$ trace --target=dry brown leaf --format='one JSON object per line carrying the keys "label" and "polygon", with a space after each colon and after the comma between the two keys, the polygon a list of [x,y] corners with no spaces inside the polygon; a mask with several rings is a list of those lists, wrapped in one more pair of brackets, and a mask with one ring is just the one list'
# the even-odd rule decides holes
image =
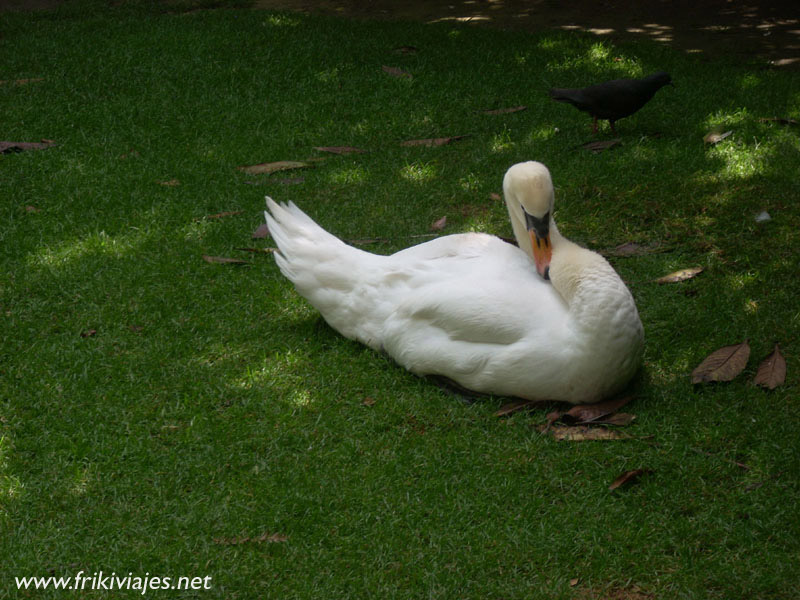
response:
{"label": "dry brown leaf", "polygon": [[550,404],[546,401],[534,400],[522,400],[518,401],[513,401],[505,404],[493,414],[497,417],[502,417],[510,415],[545,404]]}
{"label": "dry brown leaf", "polygon": [[239,215],[244,213],[246,211],[240,210],[235,211],[227,211],[205,216],[196,220],[206,219],[210,220],[217,219],[221,219],[226,217]]}
{"label": "dry brown leaf", "polygon": [[579,582],[579,578],[575,577],[577,578],[574,578],[570,579],[569,584],[571,587],[575,587]]}
{"label": "dry brown leaf", "polygon": [[163,181],[156,182],[160,185],[170,187],[180,186],[180,181],[176,179],[169,179],[171,180]]}
{"label": "dry brown leaf", "polygon": [[245,265],[250,264],[249,262],[241,259],[213,256],[206,255],[202,255],[203,260],[211,264],[220,264],[241,265]]}
{"label": "dry brown leaf", "polygon": [[43,139],[39,142],[18,142],[0,141],[0,153],[4,154],[24,151],[45,149],[55,145],[55,141]]}
{"label": "dry brown leaf", "polygon": [[703,267],[692,267],[675,271],[656,280],[656,282],[660,284],[681,282],[692,278],[704,271]]}
{"label": "dry brown leaf", "polygon": [[80,337],[85,338],[92,337],[96,335],[98,330],[94,329],[89,329],[80,333]]}
{"label": "dry brown leaf", "polygon": [[618,488],[636,481],[640,477],[645,474],[653,472],[647,469],[633,469],[635,470],[630,470],[623,473],[614,480],[609,487],[609,490],[612,491]]}
{"label": "dry brown leaf", "polygon": [[447,222],[447,218],[448,217],[444,216],[437,220],[432,223],[430,229],[433,231],[439,231],[443,230],[446,226]]}
{"label": "dry brown leaf", "polygon": [[502,198],[500,194],[496,193],[490,193],[489,198],[494,201],[502,201]]}
{"label": "dry brown leaf", "polygon": [[527,109],[527,106],[518,106],[514,107],[504,108],[489,110],[484,110],[480,112],[490,115],[495,115],[508,114],[523,111]]}
{"label": "dry brown leaf", "polygon": [[702,361],[691,373],[691,380],[693,384],[711,382],[730,381],[742,372],[746,366],[750,353],[750,347],[747,339],[739,344],[725,346],[713,352]]}
{"label": "dry brown leaf", "polygon": [[760,364],[754,380],[755,384],[766,388],[772,390],[781,385],[785,382],[786,372],[786,361],[780,351],[778,344],[776,342],[773,352]]}
{"label": "dry brown leaf", "polygon": [[369,407],[370,407],[375,405],[376,401],[374,398],[370,397],[365,397],[361,404],[364,406]]}
{"label": "dry brown leaf", "polygon": [[267,254],[271,254],[278,251],[278,249],[273,247],[264,248],[244,247],[236,248],[237,250],[245,252]]}
{"label": "dry brown leaf", "polygon": [[581,146],[581,148],[589,150],[595,153],[598,153],[603,151],[614,147],[621,144],[621,139],[611,139],[613,140],[597,141],[589,142]]}
{"label": "dry brown leaf", "polygon": [[635,242],[627,242],[617,246],[613,249],[606,252],[609,254],[615,256],[621,257],[640,256],[665,251],[657,241],[646,246],[644,246]]}
{"label": "dry brown leaf", "polygon": [[615,412],[627,404],[633,399],[633,395],[627,395],[613,398],[608,400],[593,404],[577,405],[561,415],[562,417],[570,417],[571,420],[585,424],[590,423]]}
{"label": "dry brown leaf", "polygon": [[712,131],[706,134],[703,139],[704,143],[711,144],[713,145],[718,143],[730,136],[732,134],[732,130],[724,132]]}
{"label": "dry brown leaf", "polygon": [[22,85],[44,81],[44,78],[24,78],[26,79],[8,80],[0,80],[0,84],[5,85],[5,84]]}
{"label": "dry brown leaf", "polygon": [[443,137],[437,138],[433,138],[410,140],[404,141],[399,145],[407,147],[416,146],[425,146],[429,147],[440,146],[452,143],[452,142],[461,140],[467,137],[467,135],[461,135],[457,136]]}
{"label": "dry brown leaf", "polygon": [[[583,441],[612,440],[629,439],[630,436],[618,430],[596,427],[592,428],[585,426],[571,426],[553,425],[549,429],[555,439],[559,441]],[[547,426],[542,426],[538,429],[545,434],[548,430]]]}
{"label": "dry brown leaf", "polygon": [[599,418],[589,422],[578,422],[579,425],[587,424],[600,425],[610,425],[622,427],[629,425],[636,419],[635,415],[628,413],[616,413]]}
{"label": "dry brown leaf", "polygon": [[261,223],[263,224],[259,225],[252,235],[252,239],[264,239],[270,236],[268,225],[265,223]]}
{"label": "dry brown leaf", "polygon": [[262,163],[254,165],[236,167],[240,170],[248,174],[254,175],[265,174],[269,174],[280,171],[307,168],[312,166],[310,162],[304,161],[276,161],[274,162]]}
{"label": "dry brown leaf", "polygon": [[314,147],[314,149],[318,151],[325,152],[342,155],[342,154],[359,153],[366,153],[366,151],[362,149],[354,147],[346,146],[333,146],[331,147]]}
{"label": "dry brown leaf", "polygon": [[239,536],[228,538],[214,538],[214,543],[220,545],[239,545],[249,543],[253,543],[257,544],[264,543],[281,543],[285,542],[289,539],[286,535],[277,533],[264,533],[257,537]]}
{"label": "dry brown leaf", "polygon": [[383,71],[391,76],[399,78],[412,79],[413,77],[410,73],[402,69],[395,67],[383,65],[382,68]]}
{"label": "dry brown leaf", "polygon": [[27,213],[37,213],[42,211],[38,208],[34,206],[30,205],[26,205],[24,208]]}

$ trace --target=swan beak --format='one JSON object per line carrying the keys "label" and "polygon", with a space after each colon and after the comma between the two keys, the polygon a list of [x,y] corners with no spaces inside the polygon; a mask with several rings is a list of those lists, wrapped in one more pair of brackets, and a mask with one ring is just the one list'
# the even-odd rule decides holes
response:
{"label": "swan beak", "polygon": [[549,231],[549,212],[541,219],[536,218],[524,211],[526,221],[526,225],[530,238],[537,271],[545,280],[549,280],[549,267],[552,255],[552,248]]}

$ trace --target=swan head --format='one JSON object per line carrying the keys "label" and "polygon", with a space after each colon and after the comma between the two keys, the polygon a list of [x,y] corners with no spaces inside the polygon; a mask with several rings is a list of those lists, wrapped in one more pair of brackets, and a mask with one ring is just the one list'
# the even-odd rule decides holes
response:
{"label": "swan head", "polygon": [[556,229],[552,218],[554,198],[554,191],[550,173],[546,166],[539,162],[529,161],[516,164],[509,168],[504,177],[503,186],[505,199],[519,246],[533,258],[538,272],[544,279],[549,279],[550,262],[552,257],[552,248],[551,233]]}

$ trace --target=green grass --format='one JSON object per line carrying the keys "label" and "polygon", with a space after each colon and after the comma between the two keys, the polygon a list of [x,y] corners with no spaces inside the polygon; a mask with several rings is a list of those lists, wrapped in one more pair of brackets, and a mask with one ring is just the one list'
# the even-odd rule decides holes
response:
{"label": "green grass", "polygon": [[[111,10],[90,3],[58,11],[0,15],[0,80],[43,78],[40,82],[0,85],[2,140],[57,140],[55,148],[0,157],[0,597],[140,597],[141,593],[16,591],[14,577],[87,573],[213,577],[210,592],[149,591],[147,596],[193,598],[583,598],[641,593],[658,599],[794,599],[800,579],[798,341],[799,129],[758,121],[762,117],[800,118],[800,74],[706,59],[650,44],[614,45],[571,33],[525,34],[440,25],[353,22],[246,10],[164,11],[137,4]],[[328,328],[282,277],[269,255],[248,256],[236,248],[270,243],[249,238],[262,219],[263,195],[296,203],[341,238],[387,238],[366,248],[384,254],[417,242],[435,219],[447,214],[446,234],[475,229],[510,236],[504,204],[494,199],[507,166],[528,158],[546,162],[556,183],[560,230],[577,242],[605,251],[627,241],[660,245],[666,252],[612,260],[635,294],[647,336],[645,366],[637,382],[630,441],[567,443],[538,433],[545,412],[494,418],[502,398],[467,406]],[[546,89],[663,70],[677,83],[618,126],[624,144],[599,155],[575,147],[590,140],[590,118],[547,98]],[[749,338],[753,351],[747,371],[731,384],[692,388],[687,374],[712,350]],[[313,146],[353,145],[370,153],[330,157],[301,173],[247,176],[236,166],[322,156]],[[749,383],[776,340],[788,359],[788,384],[769,394]],[[654,278],[695,264],[706,268],[695,280],[663,287]],[[401,140],[468,134],[470,138],[439,148],[400,147]],[[638,483],[610,494],[607,487],[622,470],[651,468]],[[247,257],[251,267],[206,264],[201,255]],[[718,125],[734,133],[717,146],[703,145],[702,136]],[[526,104],[524,112],[491,117],[477,111]],[[414,79],[393,79],[380,66],[406,68]],[[283,542],[243,541],[266,534],[286,535]],[[393,52],[406,44],[420,49],[411,56]],[[753,217],[764,209],[773,220],[758,225]],[[244,211],[219,220],[204,217],[225,211]]]}

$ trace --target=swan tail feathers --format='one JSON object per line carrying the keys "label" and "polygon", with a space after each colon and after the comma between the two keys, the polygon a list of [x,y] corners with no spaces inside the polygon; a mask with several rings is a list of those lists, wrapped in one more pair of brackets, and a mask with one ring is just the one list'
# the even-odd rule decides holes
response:
{"label": "swan tail feathers", "polygon": [[278,249],[273,255],[282,274],[293,283],[298,292],[315,307],[332,327],[344,335],[372,345],[375,337],[369,324],[378,319],[364,299],[365,288],[369,288],[369,278],[376,257],[346,244],[322,228],[293,203],[279,204],[267,196],[266,223]]}

